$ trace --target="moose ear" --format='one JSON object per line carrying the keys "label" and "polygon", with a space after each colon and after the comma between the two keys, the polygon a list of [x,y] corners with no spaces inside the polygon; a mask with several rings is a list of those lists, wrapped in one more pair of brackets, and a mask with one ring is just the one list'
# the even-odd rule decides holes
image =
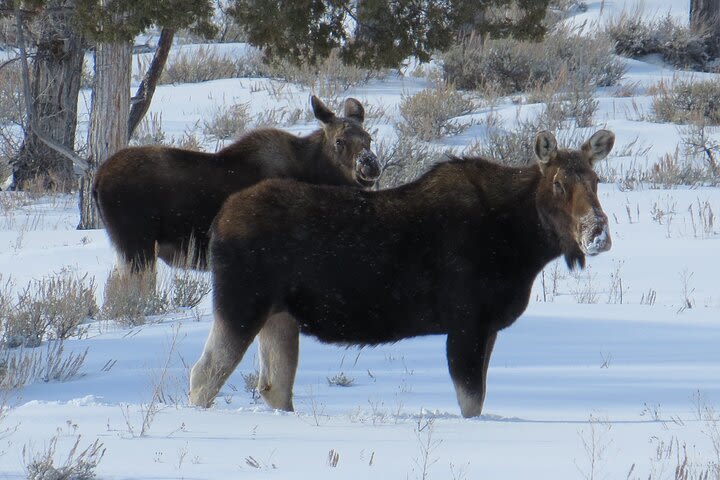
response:
{"label": "moose ear", "polygon": [[335,118],[335,114],[326,107],[326,106],[317,96],[313,95],[311,98],[311,104],[314,114],[315,118],[324,123],[329,123]]}
{"label": "moose ear", "polygon": [[344,116],[348,118],[352,118],[362,124],[364,121],[365,113],[364,108],[358,100],[354,98],[347,98],[344,104]]}
{"label": "moose ear", "polygon": [[535,149],[534,149],[537,160],[542,170],[556,155],[557,151],[557,142],[555,137],[550,131],[543,131],[537,134],[535,142]]}
{"label": "moose ear", "polygon": [[582,151],[589,153],[589,159],[591,164],[596,161],[605,158],[609,153],[613,147],[615,139],[614,133],[608,130],[600,130],[593,134],[581,147]]}

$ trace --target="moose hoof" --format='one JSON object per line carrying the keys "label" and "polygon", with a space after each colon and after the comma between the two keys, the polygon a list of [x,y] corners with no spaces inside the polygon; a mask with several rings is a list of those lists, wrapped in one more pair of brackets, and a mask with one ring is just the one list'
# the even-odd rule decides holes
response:
{"label": "moose hoof", "polygon": [[277,388],[273,389],[268,385],[258,389],[260,394],[269,407],[274,409],[291,412],[295,410],[291,399],[291,394],[280,392]]}

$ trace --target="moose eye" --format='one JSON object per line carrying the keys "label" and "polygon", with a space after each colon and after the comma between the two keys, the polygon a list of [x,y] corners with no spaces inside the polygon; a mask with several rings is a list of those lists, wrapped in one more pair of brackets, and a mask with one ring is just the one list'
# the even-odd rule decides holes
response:
{"label": "moose eye", "polygon": [[556,193],[564,193],[564,188],[561,182],[556,180],[556,181],[553,182],[553,186]]}
{"label": "moose eye", "polygon": [[338,148],[343,148],[345,145],[345,140],[341,139],[337,139],[335,143]]}

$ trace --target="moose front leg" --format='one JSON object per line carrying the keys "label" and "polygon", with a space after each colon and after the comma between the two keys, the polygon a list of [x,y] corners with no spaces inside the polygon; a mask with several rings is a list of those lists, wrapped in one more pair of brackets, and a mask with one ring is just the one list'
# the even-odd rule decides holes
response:
{"label": "moose front leg", "polygon": [[450,374],[453,381],[462,415],[466,418],[481,415],[485,396],[488,366],[498,332],[485,332],[473,335],[466,332],[449,332],[447,339],[447,357]]}

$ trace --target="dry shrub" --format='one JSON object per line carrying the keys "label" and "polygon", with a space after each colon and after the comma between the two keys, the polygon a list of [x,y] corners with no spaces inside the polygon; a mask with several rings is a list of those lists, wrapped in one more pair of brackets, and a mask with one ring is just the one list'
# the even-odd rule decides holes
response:
{"label": "dry shrub", "polygon": [[216,106],[214,111],[209,115],[210,120],[204,120],[203,133],[208,137],[219,141],[236,138],[247,130],[250,123],[249,104],[234,104],[230,105],[220,105]]}
{"label": "dry shrub", "polygon": [[678,148],[673,154],[667,153],[651,167],[650,171],[644,175],[643,180],[649,183],[652,188],[659,188],[668,189],[678,185],[695,186],[715,186],[720,185],[720,177],[716,169],[711,168],[708,164],[701,163],[691,156],[685,155],[681,155]]}
{"label": "dry shrub", "polygon": [[542,121],[547,125],[547,129],[555,130],[570,120],[574,120],[574,125],[582,128],[592,126],[594,114],[597,110],[599,103],[594,96],[595,88],[592,78],[579,75],[571,77],[566,68],[562,67],[555,80],[528,92],[528,103],[545,103],[545,109],[541,117]]}
{"label": "dry shrub", "polygon": [[160,145],[164,144],[166,140],[166,136],[162,126],[162,113],[150,113],[144,117],[135,130],[132,135],[131,144],[136,145]]}
{"label": "dry shrub", "polygon": [[14,285],[10,277],[6,279],[0,273],[0,338],[2,338],[2,332],[4,332],[4,326],[12,313],[13,304],[12,295],[12,290]]}
{"label": "dry shrub", "polygon": [[290,126],[296,124],[305,118],[306,112],[304,109],[289,109],[285,107],[272,108],[268,107],[257,114],[254,119],[253,122],[256,128],[265,127]]}
{"label": "dry shrub", "polygon": [[382,172],[378,182],[379,188],[388,188],[404,184],[413,181],[423,174],[433,165],[443,159],[443,154],[439,151],[413,137],[400,133],[395,141],[389,144],[382,142],[377,145],[376,152],[381,166]]}
{"label": "dry shrub", "polygon": [[689,123],[700,117],[702,121],[710,125],[720,125],[720,79],[715,79],[700,81],[694,81],[675,78],[670,85],[663,81],[650,90],[653,96],[652,104],[655,122]]}
{"label": "dry shrub", "polygon": [[31,282],[19,293],[17,301],[7,319],[2,331],[2,344],[7,348],[39,346],[44,337],[62,340],[83,334],[85,330],[81,326],[83,322],[97,314],[98,309],[95,299],[95,287],[94,278],[87,279],[87,274],[81,277],[66,270],[55,275]]}
{"label": "dry shrub", "polygon": [[115,269],[110,274],[105,285],[102,318],[115,320],[121,324],[129,326],[135,326],[145,324],[148,316],[165,313],[169,308],[170,302],[168,292],[157,288],[155,270],[148,269],[137,273],[121,272]]}
{"label": "dry shrub", "polygon": [[570,80],[578,76],[596,87],[614,85],[623,76],[626,69],[625,62],[613,56],[612,45],[606,37],[601,35],[593,37],[585,35],[580,31],[573,31],[566,28],[559,28],[547,34],[542,42],[519,41],[514,39],[484,39],[473,37],[449,49],[442,59],[444,75],[448,81],[463,89],[475,89],[494,95],[498,94],[505,95],[525,91],[554,81],[564,67]]}
{"label": "dry shrub", "polygon": [[312,89],[318,96],[332,98],[337,97],[352,87],[365,84],[372,79],[381,78],[388,73],[384,70],[371,70],[343,63],[337,51],[333,51],[327,58],[317,65],[310,65],[304,64],[299,66],[285,60],[274,60],[266,66],[268,76],[303,85]]}
{"label": "dry shrub", "polygon": [[30,349],[23,348],[14,350],[0,349],[0,391],[14,390],[35,382],[41,381],[46,383],[52,381],[65,382],[77,377],[85,361],[88,351],[87,347],[83,352],[64,354],[64,340],[49,340],[45,351],[36,348]]}
{"label": "dry shrub", "polygon": [[435,88],[423,90],[411,96],[403,95],[399,108],[403,121],[397,126],[402,134],[415,136],[424,141],[430,141],[449,134],[457,134],[467,128],[467,124],[462,125],[452,121],[453,118],[470,113],[474,108],[474,103],[464,94],[459,92],[449,85],[442,84]]}
{"label": "dry shrub", "polygon": [[35,452],[27,445],[23,447],[23,456],[28,480],[91,480],[96,478],[95,470],[105,454],[104,444],[96,440],[83,450],[79,450],[81,436],[78,435],[63,464],[58,466],[55,465],[55,456],[59,435],[54,435],[43,451]]}
{"label": "dry shrub", "polygon": [[201,270],[197,269],[198,261],[195,254],[196,248],[196,241],[194,236],[190,237],[186,255],[181,258],[176,258],[173,264],[174,268],[169,272],[169,277],[167,281],[162,283],[169,285],[168,293],[172,306],[176,308],[191,308],[197,306],[202,300],[211,290],[209,277],[209,273]]}
{"label": "dry shrub", "polygon": [[194,130],[186,130],[181,137],[177,138],[173,137],[170,143],[171,145],[185,150],[198,151],[202,151],[202,144]]}
{"label": "dry shrub", "polygon": [[[212,46],[201,46],[194,49],[184,49],[169,57],[165,68],[158,83],[165,84],[195,83],[219,79],[245,77],[252,77],[261,75],[265,72],[265,68],[262,64],[260,53],[251,50],[235,59],[227,54],[218,53]],[[146,69],[140,68],[141,72]]]}
{"label": "dry shrub", "polygon": [[527,165],[535,162],[534,152],[534,144],[537,133],[544,130],[550,130],[556,134],[559,144],[569,146],[578,144],[582,140],[583,132],[577,129],[560,129],[568,119],[561,108],[555,108],[551,105],[544,105],[541,113],[535,117],[526,119],[519,119],[511,130],[506,129],[500,116],[494,112],[489,114],[481,123],[486,129],[486,137],[477,141],[468,148],[465,154],[472,156],[479,156],[489,158],[501,164],[515,166]]}
{"label": "dry shrub", "polygon": [[626,12],[607,24],[606,33],[611,38],[614,45],[614,50],[617,54],[632,57],[639,57],[651,54],[659,54],[667,62],[675,66],[683,68],[705,69],[711,56],[708,32],[694,31],[686,24],[678,24],[669,14],[664,18],[648,20],[643,19],[642,12],[638,11],[633,14]]}

